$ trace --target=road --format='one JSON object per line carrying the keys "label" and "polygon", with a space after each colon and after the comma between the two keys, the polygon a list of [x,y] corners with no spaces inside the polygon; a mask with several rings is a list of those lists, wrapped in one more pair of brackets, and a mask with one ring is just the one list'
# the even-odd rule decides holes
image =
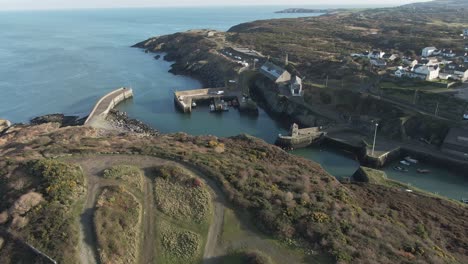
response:
{"label": "road", "polygon": [[139,263],[143,263],[147,264],[156,262],[155,241],[155,219],[157,218],[156,209],[154,205],[154,197],[151,171],[151,167],[171,164],[181,167],[194,176],[201,178],[206,184],[209,187],[213,206],[213,214],[211,224],[209,229],[204,252],[204,263],[208,263],[210,259],[215,256],[219,238],[221,234],[223,225],[225,205],[226,201],[223,193],[216,183],[194,167],[190,165],[148,156],[121,155],[117,156],[113,155],[98,155],[91,156],[66,159],[67,161],[81,166],[88,182],[86,202],[81,216],[80,227],[80,262],[84,264],[96,264],[100,263],[99,255],[97,250],[98,246],[94,228],[93,216],[96,199],[101,189],[106,186],[116,186],[120,184],[118,181],[105,179],[100,176],[103,170],[116,165],[127,164],[139,167],[144,172],[143,201],[142,230]]}

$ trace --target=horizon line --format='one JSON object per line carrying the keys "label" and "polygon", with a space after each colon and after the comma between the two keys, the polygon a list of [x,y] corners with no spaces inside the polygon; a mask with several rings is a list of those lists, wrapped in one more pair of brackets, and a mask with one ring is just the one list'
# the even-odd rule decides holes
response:
{"label": "horizon line", "polygon": [[327,5],[292,5],[292,6],[281,4],[242,4],[240,5],[173,5],[155,6],[151,5],[147,6],[127,6],[105,7],[62,7],[38,8],[26,9],[18,8],[4,9],[0,9],[0,12],[19,11],[53,11],[94,10],[119,9],[135,9],[156,8],[154,9],[162,8],[160,9],[169,8],[209,8],[232,7],[272,7],[295,8],[307,8],[312,7],[324,9],[342,8],[346,8],[350,9],[359,7],[362,8],[389,7],[401,6],[401,4],[347,4],[341,5],[337,4]]}

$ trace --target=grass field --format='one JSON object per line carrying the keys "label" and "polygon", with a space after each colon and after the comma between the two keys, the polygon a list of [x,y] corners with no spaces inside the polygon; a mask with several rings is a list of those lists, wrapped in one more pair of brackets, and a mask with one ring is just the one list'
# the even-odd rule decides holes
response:
{"label": "grass field", "polygon": [[140,224],[141,205],[131,194],[122,187],[106,187],[98,198],[96,208],[94,220],[99,249],[98,249],[100,257],[102,263],[137,263],[138,253],[138,232]]}
{"label": "grass field", "polygon": [[142,190],[143,175],[141,170],[137,167],[129,165],[118,165],[105,170],[103,173],[103,177],[107,179],[111,179],[120,180],[124,182],[129,185],[129,187],[133,188],[137,190]]}
{"label": "grass field", "polygon": [[156,237],[157,263],[165,263],[169,264],[184,263],[202,263],[204,246],[206,242],[212,212],[211,197],[209,192],[201,180],[189,174],[181,168],[173,166],[160,166],[155,169],[155,178],[154,182],[155,202],[158,212],[158,216],[156,222]]}

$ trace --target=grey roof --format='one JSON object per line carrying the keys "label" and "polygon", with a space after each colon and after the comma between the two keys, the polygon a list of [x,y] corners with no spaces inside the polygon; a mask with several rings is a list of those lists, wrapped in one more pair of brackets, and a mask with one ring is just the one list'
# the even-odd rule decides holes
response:
{"label": "grey roof", "polygon": [[286,70],[270,62],[266,62],[260,69],[263,74],[270,79],[274,81],[276,81]]}
{"label": "grey roof", "polygon": [[444,141],[444,144],[451,144],[459,146],[468,147],[468,131],[467,129],[457,128],[451,128]]}

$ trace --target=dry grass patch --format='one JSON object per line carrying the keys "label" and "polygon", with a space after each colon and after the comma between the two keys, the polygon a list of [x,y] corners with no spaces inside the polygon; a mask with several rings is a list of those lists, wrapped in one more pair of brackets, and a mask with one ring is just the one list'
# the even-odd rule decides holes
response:
{"label": "dry grass patch", "polygon": [[125,182],[129,184],[130,187],[140,190],[142,189],[143,179],[143,173],[138,167],[129,165],[118,165],[116,166],[109,168],[111,169],[106,169],[103,173],[103,177],[107,179],[111,179],[120,180]]}
{"label": "dry grass patch", "polygon": [[160,249],[159,256],[160,254],[159,261],[161,263],[198,263],[201,257],[201,251],[202,245],[200,235],[192,231],[176,228],[162,219],[158,224],[159,234],[158,245]]}
{"label": "dry grass patch", "polygon": [[131,194],[122,187],[106,187],[99,197],[96,205],[95,218],[94,218],[98,244],[98,249],[100,257],[102,263],[137,263],[138,247],[138,233],[140,222],[141,205],[137,201]]}
{"label": "dry grass patch", "polygon": [[207,223],[211,210],[211,201],[209,192],[203,185],[202,181],[186,173],[183,169],[173,166],[161,166],[156,169],[155,190],[155,200],[157,208],[165,214],[175,219],[185,221],[199,223]]}

